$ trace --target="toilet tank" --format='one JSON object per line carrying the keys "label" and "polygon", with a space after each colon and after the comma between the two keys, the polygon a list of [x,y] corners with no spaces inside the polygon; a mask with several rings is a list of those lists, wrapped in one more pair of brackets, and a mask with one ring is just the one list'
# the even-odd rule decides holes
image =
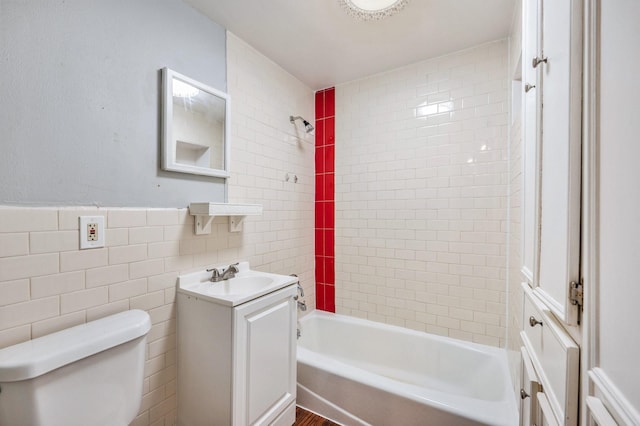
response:
{"label": "toilet tank", "polygon": [[74,327],[0,350],[0,425],[60,426],[115,425],[128,425],[137,415],[141,403],[146,352],[146,335],[150,328],[149,314],[140,310],[131,310]]}

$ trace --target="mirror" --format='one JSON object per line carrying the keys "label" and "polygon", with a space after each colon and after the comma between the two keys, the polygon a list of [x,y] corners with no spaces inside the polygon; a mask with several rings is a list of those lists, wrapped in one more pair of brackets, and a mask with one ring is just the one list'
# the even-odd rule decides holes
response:
{"label": "mirror", "polygon": [[178,73],[165,67],[162,71],[163,91],[163,121],[162,166],[164,170],[225,178],[229,177],[229,135],[230,129],[229,118],[230,102],[227,94]]}

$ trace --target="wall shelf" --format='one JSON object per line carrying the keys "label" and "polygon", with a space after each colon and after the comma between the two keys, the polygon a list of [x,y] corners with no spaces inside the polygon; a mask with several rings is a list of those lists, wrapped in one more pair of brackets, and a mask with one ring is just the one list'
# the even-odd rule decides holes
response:
{"label": "wall shelf", "polygon": [[195,235],[211,234],[211,223],[216,216],[229,216],[229,232],[238,232],[242,230],[242,224],[245,217],[248,216],[261,215],[263,210],[262,205],[254,204],[240,204],[222,203],[199,202],[190,204],[189,209],[191,215],[195,216]]}

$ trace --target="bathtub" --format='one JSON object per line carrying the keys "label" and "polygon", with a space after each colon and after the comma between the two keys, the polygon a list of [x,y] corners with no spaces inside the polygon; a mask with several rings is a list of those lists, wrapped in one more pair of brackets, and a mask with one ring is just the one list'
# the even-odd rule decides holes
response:
{"label": "bathtub", "polygon": [[404,426],[413,425],[516,425],[518,421],[514,395],[511,387],[506,357],[503,350],[360,319],[314,310],[300,321],[301,336],[298,341],[297,374],[297,405],[344,425]]}

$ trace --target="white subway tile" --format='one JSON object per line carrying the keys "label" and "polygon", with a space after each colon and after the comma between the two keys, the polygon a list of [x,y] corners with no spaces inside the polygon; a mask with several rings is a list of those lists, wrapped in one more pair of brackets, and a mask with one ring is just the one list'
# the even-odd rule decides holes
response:
{"label": "white subway tile", "polygon": [[77,271],[73,272],[57,274],[31,278],[31,298],[35,299],[68,293],[84,289],[85,287],[85,275],[84,271]]}
{"label": "white subway tile", "polygon": [[7,257],[25,255],[29,254],[29,234],[25,233],[0,233],[0,257]]}
{"label": "white subway tile", "polygon": [[0,307],[0,323],[4,329],[32,323],[41,320],[57,316],[60,312],[60,306],[59,297],[56,296],[47,298],[13,304],[8,306]]}
{"label": "white subway tile", "polygon": [[62,314],[78,311],[94,307],[108,303],[108,291],[106,287],[99,287],[71,293],[60,295],[60,310]]}
{"label": "white subway tile", "polygon": [[129,228],[107,228],[105,231],[105,243],[106,247],[110,247],[121,246],[129,244]]}
{"label": "white subway tile", "polygon": [[86,319],[86,315],[85,311],[80,311],[74,313],[68,314],[37,322],[32,324],[32,338],[36,338],[78,325],[85,323]]}
{"label": "white subway tile", "polygon": [[134,262],[144,260],[147,258],[147,244],[139,244],[137,245],[130,245],[118,247],[112,247],[108,249],[109,251],[108,255],[109,261],[109,265]]}
{"label": "white subway tile", "polygon": [[149,344],[149,352],[148,357],[152,358],[156,357],[176,347],[176,342],[175,335],[171,335],[154,341]]}
{"label": "white subway tile", "polygon": [[59,256],[56,252],[55,254],[46,254],[34,255],[0,258],[0,282],[50,274],[54,274],[58,272],[60,263]]}
{"label": "white subway tile", "polygon": [[129,299],[124,299],[126,300],[122,300],[110,303],[100,305],[93,308],[90,308],[86,310],[87,321],[91,321],[124,311],[129,310]]}
{"label": "white subway tile", "polygon": [[143,226],[147,226],[147,211],[143,209],[112,209],[108,211],[108,228],[127,228]]}
{"label": "white subway tile", "polygon": [[129,264],[129,275],[131,279],[139,278],[162,274],[164,271],[164,259],[154,259],[138,262],[134,262]]}
{"label": "white subway tile", "polygon": [[170,257],[164,258],[165,266],[165,272],[182,271],[189,269],[193,267],[193,256],[177,256],[175,257]]}
{"label": "white subway tile", "polygon": [[130,305],[131,309],[138,309],[149,310],[160,307],[164,305],[164,291],[156,291],[156,292],[144,294],[144,295],[133,297],[130,300]]}
{"label": "white subway tile", "polygon": [[109,291],[109,302],[112,302],[124,299],[128,299],[133,297],[142,295],[146,294],[147,290],[147,281],[145,277],[141,279],[126,281],[121,283],[113,284],[108,287]]}
{"label": "white subway tile", "polygon": [[28,279],[23,279],[19,280],[0,282],[0,306],[4,306],[29,300],[30,292],[30,284]]}
{"label": "white subway tile", "polygon": [[147,225],[152,226],[175,225],[180,224],[185,217],[184,213],[188,213],[188,209],[148,209],[147,212]]}
{"label": "white subway tile", "polygon": [[171,334],[176,334],[176,320],[169,320],[154,324],[151,328],[147,336],[147,341],[152,342],[158,339],[163,338]]}
{"label": "white subway tile", "polygon": [[79,250],[79,232],[74,230],[69,231],[30,232],[29,236],[30,246],[30,252],[35,254],[42,253],[52,253],[64,251]]}
{"label": "white subway tile", "polygon": [[60,271],[63,272],[79,270],[84,270],[108,265],[108,249],[92,249],[80,251],[60,252]]}
{"label": "white subway tile", "polygon": [[151,292],[164,289],[175,288],[177,281],[178,276],[177,272],[171,272],[163,274],[148,277],[148,291]]}
{"label": "white subway tile", "polygon": [[129,278],[129,268],[127,264],[121,264],[119,265],[115,265],[98,268],[88,269],[86,271],[86,287],[89,288],[101,286],[124,281]]}
{"label": "white subway tile", "polygon": [[161,226],[155,226],[151,227],[143,227],[129,228],[129,244],[137,244],[144,243],[159,242],[164,240],[164,228]]}
{"label": "white subway tile", "polygon": [[24,342],[30,340],[31,336],[31,325],[24,325],[22,326],[1,330],[0,331],[0,349],[4,348]]}
{"label": "white subway tile", "polygon": [[40,208],[22,208],[0,207],[0,233],[14,233],[39,231],[58,230],[58,213],[56,209]]}

